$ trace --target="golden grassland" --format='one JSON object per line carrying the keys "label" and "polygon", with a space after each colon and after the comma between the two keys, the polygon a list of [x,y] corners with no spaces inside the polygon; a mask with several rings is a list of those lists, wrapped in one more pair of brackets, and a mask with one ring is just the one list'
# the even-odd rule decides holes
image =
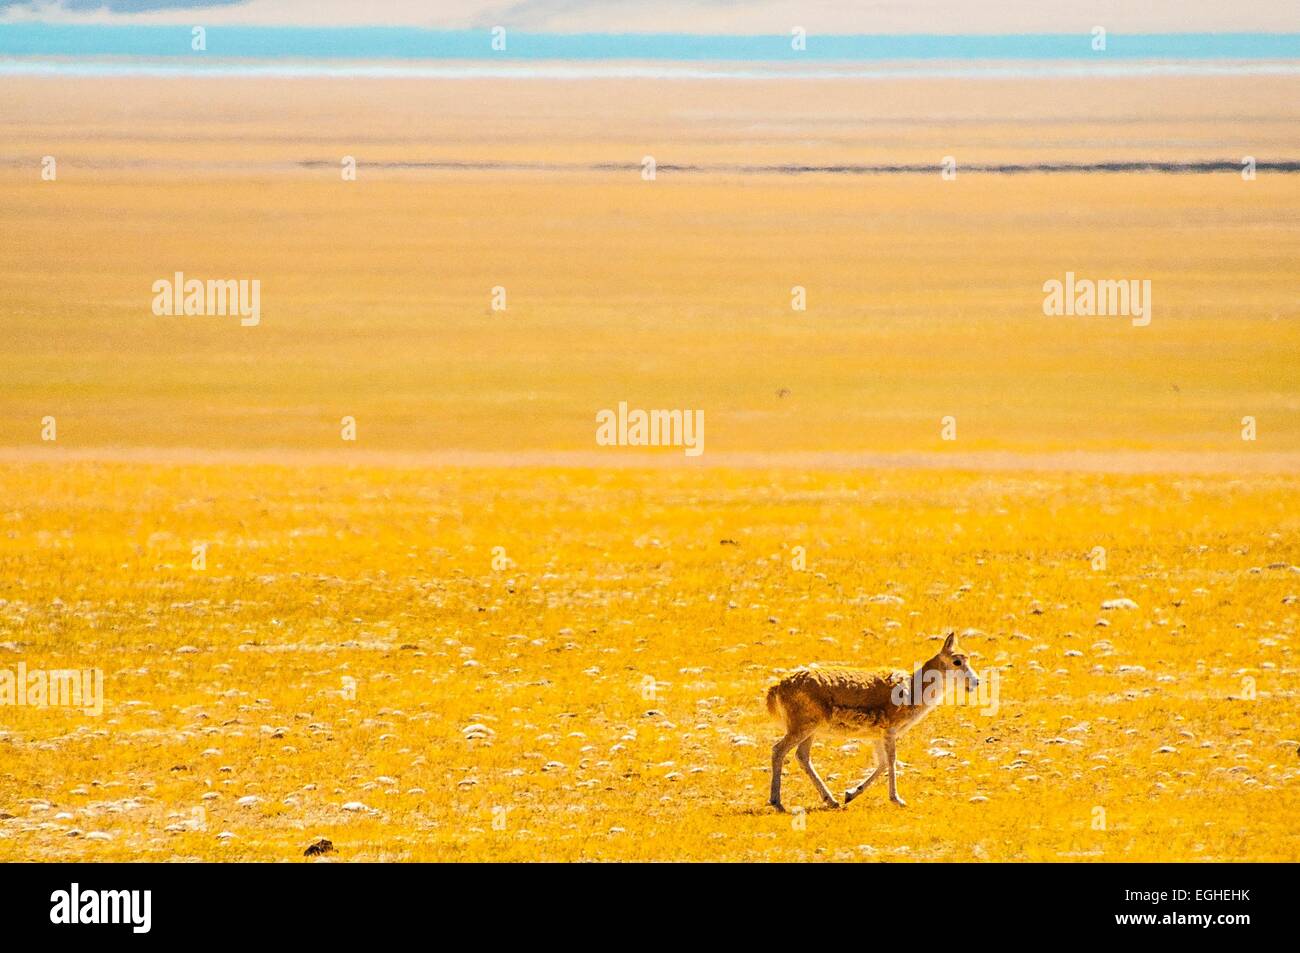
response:
{"label": "golden grassland", "polygon": [[[339,859],[1296,860],[1300,855],[1295,647],[1300,555],[1295,476],[1231,479],[705,470],[448,469],[144,466],[15,464],[1,471],[0,667],[103,668],[106,700],[103,716],[28,707],[3,710],[0,858],[296,859],[315,837],[332,839]],[[761,701],[775,675],[807,662],[911,666],[933,653],[944,630],[956,628],[980,673],[999,682],[997,713],[952,704],[929,718],[901,745],[903,810],[876,788],[842,812],[822,811],[807,779],[788,765],[785,802],[810,811],[783,817],[765,808],[770,744],[778,734]],[[869,768],[868,748],[828,737],[813,756],[837,792]],[[206,570],[191,568],[194,543],[209,543]],[[1138,609],[1101,611],[1115,597],[1135,600]],[[1106,548],[1106,569],[1094,570],[1090,553]],[[794,570],[795,546],[806,548],[806,571]]]}
{"label": "golden grassland", "polygon": [[[1300,82],[1229,80],[1006,84],[425,84],[5,80],[0,101],[0,668],[102,668],[104,714],[0,705],[0,859],[298,859],[317,836],[334,841],[337,859],[1299,860],[1296,627],[1300,350],[1295,291],[1300,195],[1294,175],[938,175],[938,161],[1295,158]],[[772,678],[805,662],[917,665],[950,628],[1000,689],[997,713],[948,705],[903,741],[902,810],[873,789],[844,811],[779,816],[766,809],[769,746],[779,733],[761,704]],[[595,412],[619,403],[706,411],[704,458],[594,446]],[[1153,281],[1153,323],[1042,316],[1042,282],[1065,274]],[[153,316],[151,285],[179,269],[193,277],[261,279],[263,322]],[[644,154],[668,164],[935,162],[933,177],[637,173]],[[826,738],[813,754],[838,792],[870,767],[864,747]],[[391,162],[628,163],[627,170],[439,171]],[[810,783],[788,764],[786,805],[816,805]],[[341,155],[360,159],[358,182],[339,179]],[[58,158],[58,180],[39,180],[40,156]],[[790,311],[791,286],[807,287],[808,312]],[[940,417],[957,417],[958,440],[940,441]],[[341,417],[357,418],[358,441],[340,442]],[[492,286],[508,288],[507,311],[489,310]],[[1242,417],[1257,418],[1258,441],[1241,440]],[[57,418],[57,441],[40,440],[45,416]]]}
{"label": "golden grassland", "polygon": [[[941,180],[938,159],[952,153],[959,161],[1292,158],[1300,149],[1300,80],[1276,79],[1279,98],[1263,103],[1253,80],[1134,83],[832,84],[369,84],[12,80],[0,92],[11,135],[0,177],[1,445],[29,446],[44,415],[59,418],[61,445],[91,447],[338,448],[339,419],[354,415],[366,450],[589,451],[595,412],[627,399],[633,406],[704,408],[707,452],[938,451],[940,417],[957,416],[964,450],[1240,450],[1240,418],[1257,418],[1260,450],[1300,452],[1300,337],[1293,266],[1300,257],[1300,178],[1290,175],[978,175]],[[243,329],[236,318],[157,318],[150,312],[153,282],[177,272],[262,281],[262,324]],[[1123,318],[1044,318],[1042,285],[1071,271],[1082,277],[1151,279],[1155,309],[1150,327],[1136,328]],[[672,174],[644,183],[637,164],[649,152],[662,163],[935,162],[935,175],[887,176]],[[526,172],[400,169],[378,163],[434,160],[629,163],[625,171]],[[57,182],[39,180],[43,154],[59,159]],[[361,162],[357,182],[341,180],[340,156]],[[793,286],[807,288],[808,311],[790,310]],[[507,311],[490,311],[492,287],[507,288]]]}

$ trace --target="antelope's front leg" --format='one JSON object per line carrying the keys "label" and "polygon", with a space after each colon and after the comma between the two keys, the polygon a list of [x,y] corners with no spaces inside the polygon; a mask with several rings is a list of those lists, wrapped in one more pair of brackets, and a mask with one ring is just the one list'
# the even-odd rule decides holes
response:
{"label": "antelope's front leg", "polygon": [[846,791],[844,802],[846,806],[855,799],[869,786],[875,781],[885,768],[885,761],[883,743],[877,743],[874,747],[874,766],[870,774],[853,787]]}
{"label": "antelope's front leg", "polygon": [[907,806],[897,792],[896,775],[896,738],[891,735],[885,738],[885,752],[888,775],[889,797],[892,802],[900,806]]}

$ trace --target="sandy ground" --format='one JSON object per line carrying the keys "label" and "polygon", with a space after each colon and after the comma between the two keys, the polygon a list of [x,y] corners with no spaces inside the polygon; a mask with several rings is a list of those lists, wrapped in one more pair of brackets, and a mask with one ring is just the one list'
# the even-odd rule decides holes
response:
{"label": "sandy ground", "polygon": [[[41,419],[57,418],[59,447],[271,452],[338,450],[341,418],[358,420],[357,449],[394,455],[591,453],[596,411],[617,405],[704,410],[708,455],[933,454],[1211,453],[1255,468],[1262,454],[1300,452],[1300,323],[1295,320],[1294,263],[1300,253],[1300,178],[1284,174],[980,174],[961,170],[983,162],[1286,160],[1297,157],[1297,81],[1239,79],[995,82],[773,83],[16,80],[0,88],[0,313],[7,345],[0,354],[0,445],[39,448]],[[263,320],[251,329],[228,317],[158,318],[150,312],[153,282],[181,271],[194,277],[261,280]],[[1042,284],[1066,275],[1152,280],[1153,323],[1139,329],[1122,318],[1044,317]],[[738,166],[932,163],[932,175],[739,174]],[[642,157],[703,170],[640,177]],[[944,416],[959,421],[955,446],[939,440]],[[57,181],[40,180],[43,155],[57,159]],[[341,179],[342,156],[359,160],[356,182]],[[959,162],[955,181],[937,174],[943,155]],[[1258,441],[1240,440],[1245,416],[1258,420]],[[492,288],[508,290],[506,311],[491,310]],[[806,289],[807,311],[791,310],[793,287]],[[508,164],[539,164],[538,171],[501,171]]]}

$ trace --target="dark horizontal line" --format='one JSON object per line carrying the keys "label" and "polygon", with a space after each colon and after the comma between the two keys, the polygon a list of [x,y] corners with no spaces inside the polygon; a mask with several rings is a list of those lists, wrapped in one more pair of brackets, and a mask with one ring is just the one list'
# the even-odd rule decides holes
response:
{"label": "dark horizontal line", "polygon": [[[1230,160],[1208,160],[1188,162],[1145,161],[1113,161],[1086,163],[986,163],[958,164],[958,173],[1017,174],[1090,173],[1202,174],[1220,172],[1241,173],[1243,162]],[[769,165],[715,164],[710,165],[658,163],[655,172],[703,174],[765,175],[934,175],[942,170],[939,164],[846,164],[824,165],[782,164]],[[360,168],[463,171],[620,172],[640,172],[641,163],[609,163],[575,164],[536,162],[475,162],[448,160],[422,161],[375,161],[357,162]],[[1256,161],[1255,171],[1300,173],[1300,160]],[[338,168],[338,160],[303,160],[300,165],[312,168]]]}

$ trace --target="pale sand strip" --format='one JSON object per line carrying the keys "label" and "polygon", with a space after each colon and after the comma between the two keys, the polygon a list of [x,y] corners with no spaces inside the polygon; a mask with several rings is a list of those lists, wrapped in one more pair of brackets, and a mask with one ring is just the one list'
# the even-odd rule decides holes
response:
{"label": "pale sand strip", "polygon": [[176,466],[195,465],[345,466],[407,468],[462,468],[659,469],[693,468],[825,471],[856,470],[937,470],[983,472],[1028,472],[1178,475],[1205,474],[1235,475],[1300,474],[1300,453],[1245,450],[1236,453],[1205,451],[1055,451],[1036,453],[1001,451],[905,452],[711,452],[699,457],[687,457],[679,450],[666,449],[651,453],[618,448],[583,451],[494,451],[444,450],[423,452],[352,449],[208,449],[204,448],[23,446],[0,448],[0,464],[63,463],[111,463]]}

